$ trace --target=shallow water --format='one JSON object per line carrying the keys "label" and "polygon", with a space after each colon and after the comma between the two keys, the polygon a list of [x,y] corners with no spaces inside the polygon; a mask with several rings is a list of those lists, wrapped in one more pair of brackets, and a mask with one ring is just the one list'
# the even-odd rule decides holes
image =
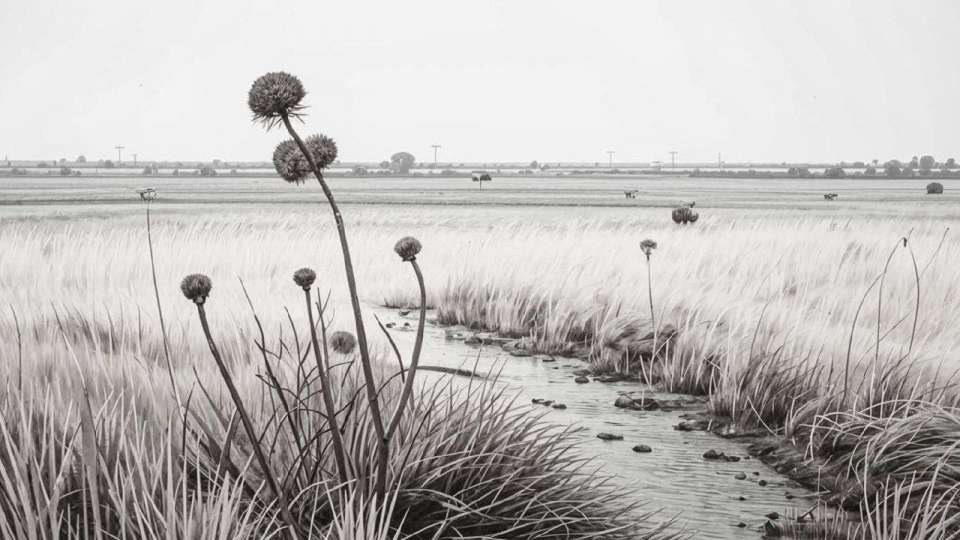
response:
{"label": "shallow water", "polygon": [[[636,487],[646,503],[645,510],[663,508],[660,519],[676,516],[680,524],[695,532],[694,538],[727,539],[758,538],[770,511],[791,517],[806,511],[816,503],[812,493],[778,474],[758,460],[749,458],[744,446],[705,432],[682,432],[674,429],[684,411],[633,411],[616,408],[613,404],[619,393],[642,390],[644,386],[634,382],[576,384],[573,371],[587,366],[581,360],[556,357],[556,362],[546,362],[537,357],[512,357],[496,345],[475,347],[446,338],[442,328],[428,327],[424,341],[423,365],[471,369],[483,374],[499,370],[499,381],[519,392],[518,402],[525,404],[538,397],[567,405],[565,411],[532,404],[536,411],[547,411],[546,419],[563,424],[574,424],[586,428],[582,435],[584,452],[596,456],[597,464],[624,486]],[[394,321],[399,325],[391,332],[406,360],[413,345],[414,332],[399,328],[406,322],[415,327],[413,316],[401,317],[394,311],[381,311],[384,322]],[[734,463],[707,461],[701,456],[708,448],[744,459]],[[595,437],[600,431],[624,436],[622,441],[605,441]],[[642,455],[631,450],[637,444],[649,445],[653,451]],[[436,372],[422,372],[425,379],[437,377]],[[734,478],[740,471],[748,476],[744,481]],[[744,529],[736,526],[742,522],[747,525]],[[659,392],[656,397],[671,397]]]}

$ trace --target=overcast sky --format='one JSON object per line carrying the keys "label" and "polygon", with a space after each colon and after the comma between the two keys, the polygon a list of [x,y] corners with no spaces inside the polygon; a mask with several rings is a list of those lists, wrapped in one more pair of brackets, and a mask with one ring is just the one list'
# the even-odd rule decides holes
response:
{"label": "overcast sky", "polygon": [[100,1],[0,0],[0,113],[0,154],[14,159],[111,158],[118,143],[141,159],[267,160],[283,135],[250,124],[245,95],[254,78],[267,71],[286,70],[301,77],[309,93],[306,132],[322,131],[338,140],[342,160],[380,160],[401,149],[432,160],[431,143],[441,144],[440,161],[532,160],[551,161],[605,161],[608,148],[622,161],[669,160],[669,150],[677,150],[681,161],[712,161],[720,151],[726,161],[823,161],[885,159],[929,152],[939,159],[960,155],[960,1],[702,1],[416,0],[364,1],[112,0]]}

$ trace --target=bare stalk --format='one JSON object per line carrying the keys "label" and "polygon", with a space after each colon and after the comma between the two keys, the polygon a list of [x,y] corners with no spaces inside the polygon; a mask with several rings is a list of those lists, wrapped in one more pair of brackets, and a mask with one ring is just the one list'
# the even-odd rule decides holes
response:
{"label": "bare stalk", "polygon": [[405,381],[404,386],[386,435],[389,441],[401,421],[406,404],[410,397],[413,389],[413,385],[421,353],[425,326],[426,306],[426,295],[423,275],[415,258],[409,261],[416,275],[420,292],[420,306],[418,327],[408,375]]}
{"label": "bare stalk", "polygon": [[651,315],[651,322],[653,334],[653,356],[655,357],[657,353],[657,341],[658,333],[655,318],[655,313],[652,292],[652,268],[650,263],[651,259],[650,254],[646,255],[648,275],[648,298]]}
{"label": "bare stalk", "polygon": [[18,358],[18,392],[22,392],[22,379],[23,381],[22,372],[22,335],[17,314],[12,304],[10,307],[14,320],[17,334]]}
{"label": "bare stalk", "polygon": [[322,385],[321,394],[327,413],[327,421],[330,429],[334,455],[341,481],[345,485],[349,480],[343,443],[336,415],[337,411],[332,398],[332,388],[328,376],[328,372],[321,355],[312,308],[310,290],[307,286],[304,290],[313,349],[318,371],[318,375]]}
{"label": "bare stalk", "polygon": [[264,475],[264,479],[275,496],[280,508],[281,516],[290,528],[290,535],[296,539],[300,539],[297,524],[290,511],[285,495],[278,485],[259,443],[259,439],[232,378],[211,335],[203,301],[196,301],[200,322],[210,350],[239,414],[242,424],[251,443],[252,449]]}
{"label": "bare stalk", "polygon": [[376,492],[382,501],[386,484],[386,472],[389,456],[389,443],[378,403],[375,378],[373,374],[353,267],[343,219],[341,213],[332,193],[313,157],[312,153],[307,149],[302,139],[294,129],[287,113],[282,113],[281,118],[286,128],[310,166],[322,189],[334,215],[343,257],[347,282],[350,296],[363,372],[372,423],[380,441],[379,448],[379,464],[376,485]]}
{"label": "bare stalk", "polygon": [[168,337],[165,325],[159,293],[152,239],[152,230],[150,216],[150,201],[146,202],[146,221],[150,262],[154,292],[162,336],[167,371],[171,386],[178,406],[182,409],[183,405],[179,391],[177,387],[173,373],[171,358],[169,350]]}

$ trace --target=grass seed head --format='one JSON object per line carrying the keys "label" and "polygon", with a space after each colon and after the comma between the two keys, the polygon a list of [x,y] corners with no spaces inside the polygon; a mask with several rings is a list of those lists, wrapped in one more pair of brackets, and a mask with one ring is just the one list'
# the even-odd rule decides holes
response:
{"label": "grass seed head", "polygon": [[411,262],[415,260],[417,254],[422,250],[422,245],[418,239],[408,236],[400,239],[394,246],[394,251],[406,262]]}
{"label": "grass seed head", "polygon": [[293,279],[296,284],[305,290],[309,290],[315,281],[317,276],[314,270],[305,267],[298,270],[293,274]]}
{"label": "grass seed head", "polygon": [[297,116],[302,107],[300,103],[306,94],[304,87],[298,78],[288,73],[282,72],[272,72],[259,77],[253,84],[248,93],[248,105],[252,112],[254,121],[262,122],[268,129],[280,122],[283,115]]}
{"label": "grass seed head", "polygon": [[330,344],[334,351],[343,354],[348,354],[352,352],[356,346],[356,339],[351,333],[344,331],[336,331],[330,335]]}
{"label": "grass seed head", "polygon": [[190,274],[183,279],[180,285],[180,288],[185,297],[197,304],[203,304],[208,296],[212,288],[212,283],[210,278],[203,274]]}

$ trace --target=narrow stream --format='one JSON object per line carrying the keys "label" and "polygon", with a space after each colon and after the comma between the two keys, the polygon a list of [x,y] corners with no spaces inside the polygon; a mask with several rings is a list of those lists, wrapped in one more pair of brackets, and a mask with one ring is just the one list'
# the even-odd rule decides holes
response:
{"label": "narrow stream", "polygon": [[[482,374],[500,370],[499,382],[519,392],[519,403],[530,403],[535,397],[566,405],[565,410],[531,404],[548,412],[546,418],[559,424],[574,424],[584,427],[582,450],[596,457],[606,473],[613,475],[625,486],[635,487],[646,504],[645,510],[662,509],[661,519],[676,515],[678,523],[695,532],[694,538],[727,539],[760,538],[768,513],[776,512],[783,516],[795,516],[810,509],[816,502],[812,493],[748,455],[744,446],[706,432],[675,431],[684,411],[637,411],[615,408],[614,402],[620,393],[641,391],[645,387],[637,382],[604,383],[593,381],[582,384],[575,383],[574,371],[588,366],[582,360],[558,357],[551,361],[543,356],[513,357],[496,345],[472,346],[447,338],[443,328],[427,326],[421,364],[451,368],[473,369]],[[414,342],[415,313],[405,316],[380,308],[382,321],[397,323],[391,332],[406,360]],[[708,461],[702,455],[709,449],[742,459],[738,462]],[[622,435],[624,440],[607,441],[595,437],[600,432]],[[652,448],[651,453],[637,453],[632,450],[638,443]],[[675,395],[650,392],[657,398],[680,397]],[[425,377],[439,376],[432,372],[423,372]],[[747,476],[738,480],[739,473]]]}

